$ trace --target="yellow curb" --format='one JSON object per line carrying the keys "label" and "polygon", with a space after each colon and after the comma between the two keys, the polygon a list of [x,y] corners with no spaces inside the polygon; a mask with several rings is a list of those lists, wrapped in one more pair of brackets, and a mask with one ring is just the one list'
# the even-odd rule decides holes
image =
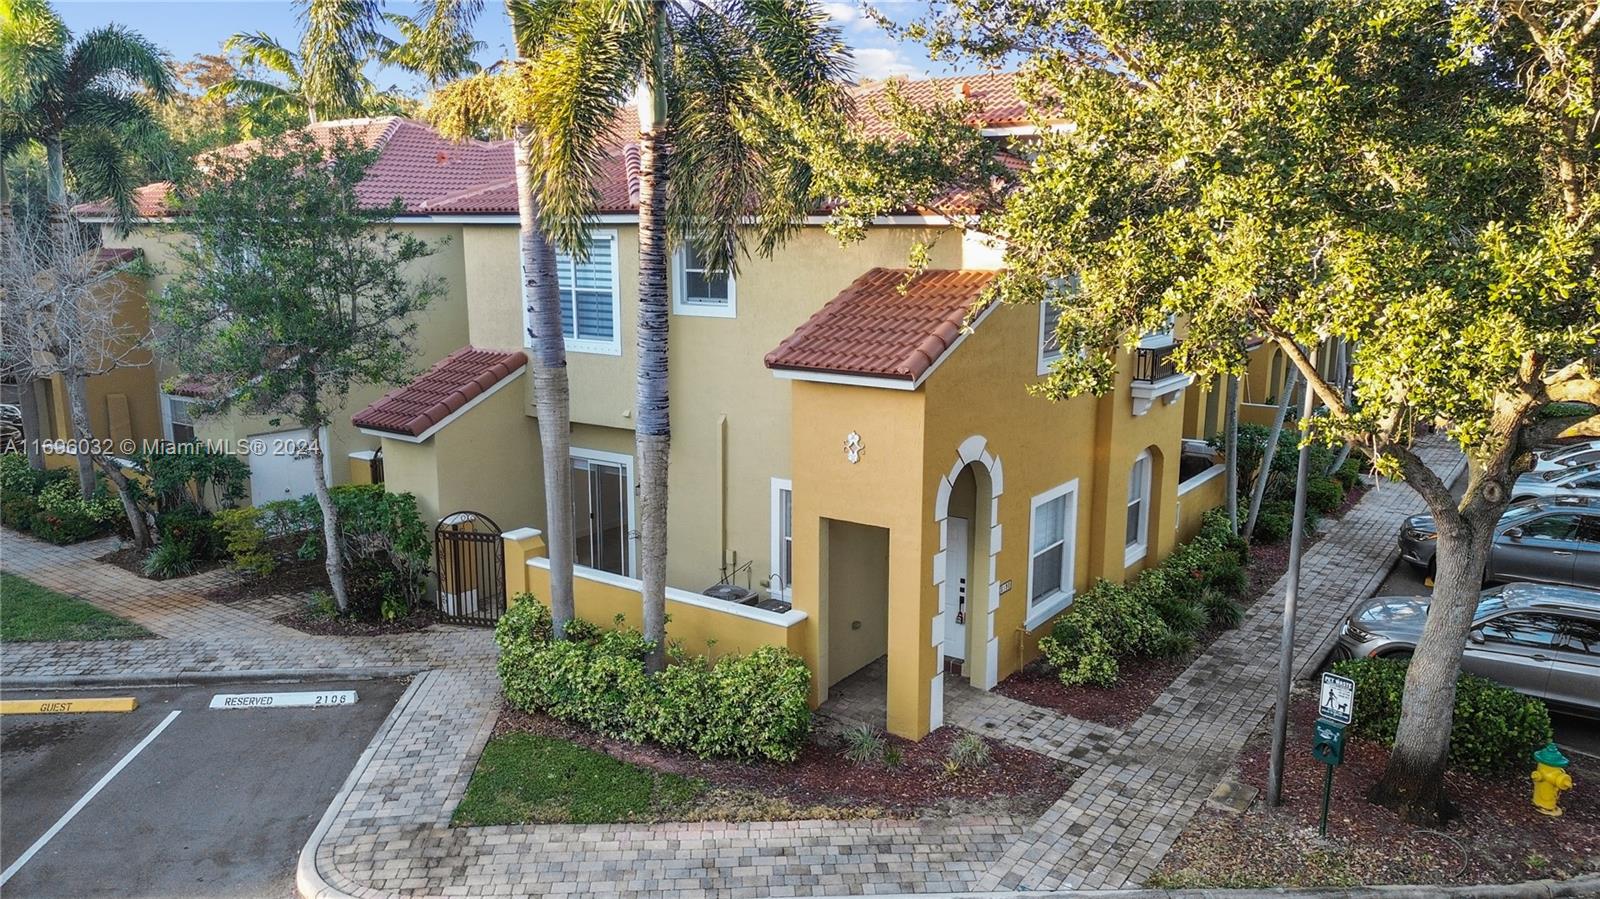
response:
{"label": "yellow curb", "polygon": [[102,712],[131,712],[138,707],[137,699],[130,697],[98,697],[96,698],[7,700],[0,701],[0,715]]}
{"label": "yellow curb", "polygon": [[1435,586],[1434,582],[1434,578],[1428,577],[1423,580],[1423,585],[1431,590]]}

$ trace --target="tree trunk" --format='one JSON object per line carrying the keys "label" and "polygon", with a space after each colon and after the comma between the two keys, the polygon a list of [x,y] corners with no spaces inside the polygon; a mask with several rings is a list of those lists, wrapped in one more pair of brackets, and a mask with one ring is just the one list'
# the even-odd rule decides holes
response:
{"label": "tree trunk", "polygon": [[1252,539],[1254,530],[1282,431],[1290,399],[1299,380],[1300,373],[1298,368],[1291,368],[1289,375],[1282,386],[1272,427],[1255,480],[1249,511],[1243,534],[1246,540]]}
{"label": "tree trunk", "polygon": [[73,441],[78,445],[76,454],[81,494],[84,500],[90,499],[95,489],[94,468],[97,462],[115,485],[136,546],[141,550],[149,549],[152,542],[141,511],[133,494],[132,486],[115,462],[92,453],[94,438],[90,425],[87,395],[86,380],[82,374],[69,374],[62,377],[67,386]]}
{"label": "tree trunk", "polygon": [[42,472],[45,468],[45,459],[41,441],[55,437],[44,432],[36,390],[36,378],[30,375],[19,378],[19,394],[18,401],[25,439],[24,446],[30,468]]}
{"label": "tree trunk", "polygon": [[339,521],[337,511],[332,499],[324,468],[324,449],[321,443],[319,426],[307,425],[308,447],[314,465],[314,492],[322,514],[324,538],[325,566],[336,607],[341,614],[349,611],[349,600],[344,574],[339,536]]}
{"label": "tree trunk", "polygon": [[1227,512],[1231,533],[1239,534],[1238,497],[1238,463],[1237,459],[1238,435],[1238,392],[1239,380],[1237,375],[1230,375],[1227,380],[1224,447],[1226,471]]}
{"label": "tree trunk", "polygon": [[1448,757],[1457,675],[1478,601],[1495,523],[1504,507],[1504,502],[1476,510],[1468,515],[1435,515],[1438,527],[1437,566],[1434,592],[1423,632],[1409,664],[1395,745],[1383,776],[1368,795],[1373,802],[1395,809],[1402,819],[1412,823],[1437,824],[1455,817],[1458,811],[1445,792],[1444,775]]}
{"label": "tree trunk", "polygon": [[51,134],[44,139],[47,158],[47,219],[50,237],[61,246],[67,246],[67,230],[70,226],[65,183],[63,145],[59,134]]}
{"label": "tree trunk", "polygon": [[534,352],[535,405],[541,443],[546,505],[546,534],[550,571],[550,604],[555,635],[560,640],[575,612],[573,577],[574,546],[569,382],[561,321],[561,303],[554,248],[539,224],[527,141],[533,139],[526,129],[517,129],[515,159],[519,201],[520,247],[523,280],[522,300],[529,313],[531,339]]}
{"label": "tree trunk", "polygon": [[76,466],[81,497],[89,501],[95,489],[94,461],[92,455],[94,436],[91,428],[87,394],[86,378],[83,374],[63,373],[62,378],[67,390],[69,403],[69,412],[73,427],[72,441],[74,445]]}
{"label": "tree trunk", "polygon": [[665,667],[665,598],[668,540],[667,529],[668,473],[670,434],[668,383],[668,267],[666,223],[666,176],[670,147],[663,121],[660,95],[648,87],[640,90],[641,123],[639,240],[640,244],[639,294],[637,333],[636,451],[639,465],[639,550],[642,587],[644,637],[654,645],[646,664],[652,672]]}

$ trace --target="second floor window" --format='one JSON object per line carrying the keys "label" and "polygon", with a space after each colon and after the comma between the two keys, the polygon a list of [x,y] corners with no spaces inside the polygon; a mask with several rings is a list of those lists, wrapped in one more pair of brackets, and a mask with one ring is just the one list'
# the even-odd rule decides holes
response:
{"label": "second floor window", "polygon": [[193,444],[196,440],[196,434],[190,409],[193,400],[170,394],[162,394],[167,439],[177,445]]}
{"label": "second floor window", "polygon": [[735,291],[732,277],[728,273],[711,271],[698,251],[690,245],[678,248],[674,260],[676,271],[674,298],[675,311],[679,314],[724,317],[733,317]]}
{"label": "second floor window", "polygon": [[577,260],[562,251],[557,253],[557,270],[562,302],[562,328],[569,351],[620,355],[618,289],[616,255],[617,238],[614,232],[592,234],[587,258]]}

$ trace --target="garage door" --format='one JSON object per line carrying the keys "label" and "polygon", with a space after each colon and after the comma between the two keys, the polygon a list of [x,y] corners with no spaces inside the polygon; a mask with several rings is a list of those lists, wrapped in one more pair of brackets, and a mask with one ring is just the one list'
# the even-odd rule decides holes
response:
{"label": "garage door", "polygon": [[253,503],[258,505],[277,500],[298,498],[313,493],[315,488],[315,475],[312,458],[307,448],[307,430],[296,430],[250,435],[251,498]]}

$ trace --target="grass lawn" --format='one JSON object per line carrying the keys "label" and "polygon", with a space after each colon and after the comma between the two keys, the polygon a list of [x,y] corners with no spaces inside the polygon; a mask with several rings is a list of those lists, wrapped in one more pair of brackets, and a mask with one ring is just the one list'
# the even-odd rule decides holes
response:
{"label": "grass lawn", "polygon": [[15,575],[0,573],[0,642],[106,640],[147,638],[153,635],[142,627],[101,610],[86,601],[54,592]]}
{"label": "grass lawn", "polygon": [[511,732],[492,738],[473,773],[466,794],[453,815],[453,824],[472,826],[527,823],[577,823],[584,824],[670,820],[693,804],[708,789],[703,782],[668,773],[656,772],[564,740],[533,733]]}

